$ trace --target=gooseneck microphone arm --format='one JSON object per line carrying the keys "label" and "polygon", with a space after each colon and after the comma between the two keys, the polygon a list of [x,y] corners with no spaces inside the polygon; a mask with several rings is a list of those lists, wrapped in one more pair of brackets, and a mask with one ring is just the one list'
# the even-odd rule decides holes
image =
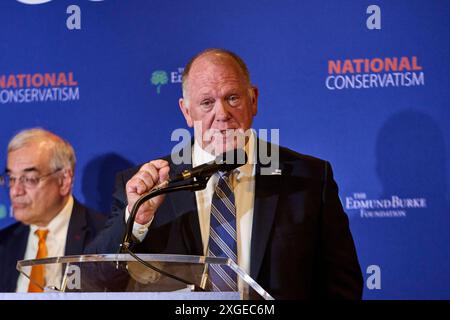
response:
{"label": "gooseneck microphone arm", "polygon": [[[216,157],[215,161],[204,164],[190,170],[185,170],[180,174],[158,185],[148,192],[144,194],[136,201],[131,210],[127,223],[125,232],[119,249],[119,253],[128,253],[140,263],[149,268],[159,273],[188,285],[192,285],[192,283],[162,270],[143,260],[131,251],[132,237],[133,227],[136,215],[141,205],[150,199],[157,196],[178,191],[185,191],[183,190],[196,191],[205,189],[208,181],[215,172],[221,171],[225,172],[230,171],[246,163],[248,159],[246,153],[241,149],[234,149]],[[204,290],[193,284],[197,290]],[[183,183],[180,182],[187,181]]]}
{"label": "gooseneck microphone arm", "polygon": [[200,179],[196,181],[193,180],[180,185],[170,186],[168,181],[161,184],[147,193],[143,194],[136,202],[131,210],[126,229],[119,251],[121,253],[125,253],[129,254],[140,263],[146,267],[151,269],[163,275],[188,285],[194,285],[195,291],[204,291],[204,289],[196,285],[191,282],[177,276],[169,273],[159,268],[140,258],[140,257],[130,250],[133,226],[138,209],[144,202],[156,196],[173,192],[186,190],[195,191],[204,189],[206,186],[209,178],[204,179]]}
{"label": "gooseneck microphone arm", "polygon": [[[219,171],[223,171],[225,172],[233,170],[247,163],[248,158],[247,155],[243,149],[232,149],[216,157],[214,161],[209,162],[189,170],[185,170],[180,174],[158,185],[154,188],[140,197],[134,204],[127,222],[126,230],[120,246],[120,252],[122,253],[124,248],[129,248],[131,244],[131,239],[135,217],[140,206],[146,201],[156,196],[173,192],[185,190],[195,191],[204,189],[210,177],[215,173]],[[189,181],[184,184],[175,184],[183,181]]]}
{"label": "gooseneck microphone arm", "polygon": [[142,204],[150,199],[159,195],[180,191],[188,190],[191,191],[197,191],[206,188],[207,183],[209,178],[204,179],[200,179],[196,181],[192,180],[187,183],[178,185],[171,186],[169,181],[164,182],[159,185],[155,188],[144,194],[136,201],[131,210],[129,218],[127,222],[126,231],[124,234],[120,247],[120,253],[123,253],[125,248],[128,249],[131,245],[131,240],[134,222],[138,210]]}

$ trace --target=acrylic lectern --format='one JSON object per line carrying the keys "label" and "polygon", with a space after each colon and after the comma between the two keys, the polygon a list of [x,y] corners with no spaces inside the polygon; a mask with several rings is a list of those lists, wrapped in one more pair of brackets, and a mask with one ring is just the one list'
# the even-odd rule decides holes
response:
{"label": "acrylic lectern", "polygon": [[[166,297],[174,300],[181,299],[211,299],[217,300],[222,299],[254,299],[273,300],[270,294],[266,291],[241,268],[232,260],[224,258],[201,256],[157,254],[103,254],[99,255],[82,255],[18,261],[16,269],[30,279],[31,268],[36,265],[41,265],[45,267],[47,283],[43,290],[47,293],[102,293],[105,299],[117,293],[126,293],[132,297],[134,292],[137,300],[144,292],[147,299]],[[228,268],[238,278],[238,289],[220,292],[212,286],[208,278],[208,267],[218,264],[224,268]]]}

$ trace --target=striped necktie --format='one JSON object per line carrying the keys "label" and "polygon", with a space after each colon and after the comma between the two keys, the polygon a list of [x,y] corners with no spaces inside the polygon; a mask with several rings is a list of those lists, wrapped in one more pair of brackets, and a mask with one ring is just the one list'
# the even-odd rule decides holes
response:
{"label": "striped necktie", "polygon": [[[218,257],[224,257],[232,260],[237,263],[237,242],[235,197],[231,186],[229,173],[224,174],[219,172],[219,179],[212,198],[210,221],[210,231],[208,253],[209,256]],[[209,267],[209,277],[212,291],[237,291],[237,275],[227,266],[210,264]]]}
{"label": "striped necktie", "polygon": [[[28,292],[43,292],[43,288],[45,285],[45,265],[33,265],[32,268],[30,278],[34,281],[30,281],[29,285]],[[46,241],[47,235],[49,231],[46,229],[39,229],[34,232],[38,237],[39,240],[38,245],[38,249],[36,259],[45,258],[47,257],[47,252]],[[40,286],[36,285],[39,284]]]}

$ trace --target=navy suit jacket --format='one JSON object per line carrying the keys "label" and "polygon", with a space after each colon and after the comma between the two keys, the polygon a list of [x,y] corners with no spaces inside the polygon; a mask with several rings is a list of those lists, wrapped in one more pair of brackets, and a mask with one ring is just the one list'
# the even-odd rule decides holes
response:
{"label": "navy suit jacket", "polygon": [[[256,165],[255,196],[251,244],[251,267],[250,276],[254,279],[275,298],[284,299],[341,298],[350,299],[360,299],[362,295],[363,280],[347,218],[338,196],[338,188],[334,180],[330,164],[323,160],[299,154],[288,149],[279,147],[281,175],[261,175],[262,164],[258,161]],[[133,248],[134,252],[203,255],[203,249],[195,193],[187,191],[168,194],[157,212],[144,241]],[[139,166],[118,174],[116,178],[116,190],[113,197],[112,213],[103,230],[88,249],[88,253],[117,253],[125,228],[124,213],[127,203],[125,189],[125,183],[137,172]],[[168,156],[164,158],[170,162],[170,175],[176,175],[187,169],[191,169],[192,165],[174,165]]]}
{"label": "navy suit jacket", "polygon": [[[18,222],[0,231],[0,292],[15,292],[19,273],[16,269],[17,260],[23,260],[25,255],[30,227],[22,223]],[[88,243],[91,242],[103,225],[106,220],[106,216],[99,214],[84,206],[74,198],[74,204],[69,224],[67,236],[66,240],[65,255],[75,255],[82,254]]]}

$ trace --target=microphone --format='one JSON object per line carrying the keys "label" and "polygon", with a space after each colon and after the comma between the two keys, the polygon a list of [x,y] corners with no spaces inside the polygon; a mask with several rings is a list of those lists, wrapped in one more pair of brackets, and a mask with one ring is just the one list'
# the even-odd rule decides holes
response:
{"label": "microphone", "polygon": [[[185,170],[180,174],[160,184],[150,191],[142,195],[135,203],[130,213],[123,239],[120,246],[119,253],[127,253],[134,257],[138,262],[151,269],[159,273],[188,285],[192,285],[192,282],[188,281],[173,274],[171,274],[143,260],[130,249],[133,227],[136,214],[140,206],[146,201],[151,198],[162,194],[186,190],[195,191],[204,189],[210,176],[219,171],[225,172],[233,170],[247,163],[248,159],[247,155],[243,149],[233,149],[218,156],[212,161],[189,170]],[[191,179],[196,178],[196,180],[190,181],[180,185],[170,185],[173,183]],[[201,287],[200,291],[204,291]]]}
{"label": "microphone", "polygon": [[170,183],[173,183],[193,178],[202,179],[208,179],[212,175],[218,171],[227,172],[235,169],[247,163],[248,159],[246,152],[242,149],[232,149],[217,156],[214,160],[196,167],[190,170],[185,170],[180,174],[177,175],[169,180]]}

